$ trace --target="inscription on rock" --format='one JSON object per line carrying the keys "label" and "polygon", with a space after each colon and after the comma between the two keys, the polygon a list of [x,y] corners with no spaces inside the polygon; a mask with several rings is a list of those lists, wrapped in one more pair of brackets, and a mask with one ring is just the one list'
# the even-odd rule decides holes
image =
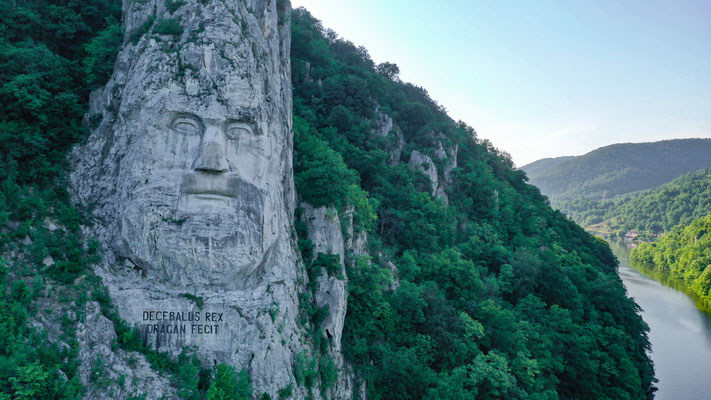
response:
{"label": "inscription on rock", "polygon": [[223,312],[179,311],[157,310],[144,310],[142,314],[142,330],[148,334],[185,334],[189,332],[193,335],[198,335],[209,334],[215,335],[219,333],[223,317]]}

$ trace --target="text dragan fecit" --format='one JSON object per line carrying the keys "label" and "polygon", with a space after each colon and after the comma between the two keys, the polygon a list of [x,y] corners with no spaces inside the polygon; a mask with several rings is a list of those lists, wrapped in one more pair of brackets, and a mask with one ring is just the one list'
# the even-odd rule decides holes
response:
{"label": "text dragan fecit", "polygon": [[142,315],[143,327],[146,333],[163,334],[185,334],[189,331],[192,334],[219,334],[219,327],[218,323],[223,322],[223,313],[219,312],[207,312],[193,311],[189,312],[181,311],[145,310]]}

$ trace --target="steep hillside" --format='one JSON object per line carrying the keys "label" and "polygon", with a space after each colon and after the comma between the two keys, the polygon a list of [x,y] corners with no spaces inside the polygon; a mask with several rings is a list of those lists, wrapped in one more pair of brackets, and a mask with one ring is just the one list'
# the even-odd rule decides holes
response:
{"label": "steep hillside", "polygon": [[711,213],[711,169],[704,169],[693,173],[687,174],[659,187],[618,197],[607,201],[595,201],[582,198],[565,203],[566,213],[583,226],[597,232],[621,237],[630,230],[639,231],[643,239],[652,240],[657,235],[669,231],[677,225],[687,225],[696,219]]}
{"label": "steep hillside", "polygon": [[49,399],[78,399],[87,391],[81,380],[82,370],[78,338],[84,315],[84,306],[100,286],[87,267],[99,258],[95,243],[89,244],[81,234],[81,223],[86,223],[84,216],[71,204],[64,179],[67,150],[87,134],[82,119],[87,109],[89,92],[93,86],[105,83],[120,42],[120,3],[100,0],[48,2],[28,0],[6,3],[0,8],[0,184],[0,398]]}
{"label": "steep hillside", "polygon": [[[300,199],[314,205],[332,205],[345,213],[351,203],[361,227],[367,231],[369,256],[347,258],[349,297],[342,344],[346,357],[366,381],[368,398],[414,399],[477,398],[651,398],[653,380],[646,331],[635,304],[628,298],[616,273],[616,262],[607,245],[591,236],[549,206],[536,188],[526,183],[524,174],[466,124],[453,122],[422,88],[399,81],[395,64],[374,64],[366,51],[324,29],[307,11],[300,9],[293,14],[292,66],[294,87],[295,182]],[[310,253],[309,242],[301,241],[302,252]]]}
{"label": "steep hillside", "polygon": [[658,274],[661,281],[668,280],[681,287],[702,302],[707,309],[711,306],[711,213],[686,225],[677,226],[667,235],[655,243],[644,243],[632,251],[631,256],[632,261],[650,269],[652,273]]}
{"label": "steep hillside", "polygon": [[527,173],[530,183],[539,187],[542,193],[549,197],[552,203],[556,205],[581,197],[596,200],[610,199],[618,195],[655,187],[667,182],[683,174],[711,166],[711,139],[680,139],[646,143],[633,143],[615,144],[597,149],[586,154],[557,162],[560,158],[544,163],[548,168],[543,168],[539,161],[520,167]]}

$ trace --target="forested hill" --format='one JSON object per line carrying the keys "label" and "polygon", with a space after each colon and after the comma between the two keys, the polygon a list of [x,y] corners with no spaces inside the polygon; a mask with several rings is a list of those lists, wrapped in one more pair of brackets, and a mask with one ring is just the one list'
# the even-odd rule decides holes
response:
{"label": "forested hill", "polygon": [[563,160],[559,158],[540,160],[522,167],[529,177],[529,182],[539,187],[542,193],[549,197],[554,205],[581,197],[596,200],[609,199],[618,195],[655,187],[670,181],[683,174],[711,166],[711,139],[680,139],[646,143],[633,143],[615,144],[594,150],[584,155]]}
{"label": "forested hill", "polygon": [[659,275],[662,281],[668,280],[677,285],[681,285],[684,290],[690,293],[700,301],[707,310],[711,305],[711,213],[685,226],[681,225],[676,227],[667,235],[655,243],[644,243],[632,251],[631,256],[632,261],[652,270],[655,275]]}
{"label": "forested hill", "polygon": [[533,162],[522,167],[521,167],[526,173],[529,177],[534,176],[538,176],[555,167],[561,163],[571,159],[575,159],[575,156],[559,156],[561,157],[548,158],[544,158]]}
{"label": "forested hill", "polygon": [[598,201],[581,198],[565,203],[566,211],[572,218],[588,229],[601,233],[619,237],[631,230],[639,231],[646,240],[653,240],[655,235],[670,231],[675,225],[687,225],[696,219],[711,213],[711,168],[687,174],[659,187],[618,197],[607,201]]}
{"label": "forested hill", "polygon": [[[453,121],[423,88],[399,81],[397,65],[386,63],[375,65],[364,48],[358,47],[327,30],[303,8],[292,13],[292,63],[294,94],[295,179],[300,200],[316,205],[333,205],[341,212],[354,205],[357,224],[368,232],[368,251],[372,258],[347,259],[349,298],[342,345],[346,357],[366,383],[369,399],[393,399],[650,399],[653,392],[653,367],[646,353],[649,348],[646,326],[635,303],[628,298],[616,271],[617,263],[606,244],[588,234],[562,214],[551,209],[537,188],[526,183],[524,172],[514,169],[511,161],[464,123]],[[310,252],[309,242],[300,240],[302,253]]]}

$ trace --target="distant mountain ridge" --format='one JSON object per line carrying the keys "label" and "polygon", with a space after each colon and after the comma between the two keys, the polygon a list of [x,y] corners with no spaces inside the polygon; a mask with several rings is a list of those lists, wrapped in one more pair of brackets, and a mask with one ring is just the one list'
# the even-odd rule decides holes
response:
{"label": "distant mountain ridge", "polygon": [[528,164],[521,168],[530,176],[536,176],[540,175],[544,173],[548,170],[556,166],[565,161],[576,158],[576,156],[559,156],[561,157],[543,158]]}
{"label": "distant mountain ridge", "polygon": [[609,199],[615,196],[659,186],[687,173],[711,166],[711,139],[680,139],[643,143],[627,143],[615,144],[599,148],[583,155],[542,159],[519,168],[527,173],[530,183],[536,185],[555,205],[581,197],[596,200]]}
{"label": "distant mountain ridge", "polygon": [[561,204],[567,214],[588,230],[608,236],[621,237],[630,230],[636,231],[646,240],[652,240],[656,235],[668,232],[678,225],[686,226],[694,220],[711,214],[711,167],[686,174],[658,187],[617,197],[611,200],[599,201],[581,198]]}

